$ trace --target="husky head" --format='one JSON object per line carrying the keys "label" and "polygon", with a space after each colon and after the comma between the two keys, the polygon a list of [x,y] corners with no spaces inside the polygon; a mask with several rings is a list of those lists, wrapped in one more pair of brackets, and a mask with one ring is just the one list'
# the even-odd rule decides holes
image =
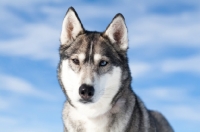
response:
{"label": "husky head", "polygon": [[61,43],[60,50],[60,61],[58,71],[59,80],[62,88],[67,98],[70,105],[83,114],[92,117],[96,117],[105,113],[111,109],[113,105],[117,100],[122,92],[127,82],[130,82],[130,73],[128,65],[127,54],[128,45],[127,30],[125,23],[124,18],[121,14],[117,14],[104,32],[93,32],[85,30],[77,14],[74,9],[70,7],[67,12],[63,22],[61,35],[60,38]]}

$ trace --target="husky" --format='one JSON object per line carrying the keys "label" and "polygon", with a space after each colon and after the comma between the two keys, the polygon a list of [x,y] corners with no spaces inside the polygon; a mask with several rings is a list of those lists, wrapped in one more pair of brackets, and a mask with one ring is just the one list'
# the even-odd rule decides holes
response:
{"label": "husky", "polygon": [[60,60],[58,68],[58,78],[62,89],[67,99],[64,105],[63,112],[64,132],[173,132],[173,129],[165,118],[161,113],[147,109],[142,101],[134,92],[131,87],[131,80],[132,80],[127,56],[128,42],[128,33],[124,18],[122,14],[118,13],[113,19],[104,32],[90,31],[85,30],[76,12],[73,7],[70,7],[67,12],[63,21],[60,39],[61,44],[60,47]]}

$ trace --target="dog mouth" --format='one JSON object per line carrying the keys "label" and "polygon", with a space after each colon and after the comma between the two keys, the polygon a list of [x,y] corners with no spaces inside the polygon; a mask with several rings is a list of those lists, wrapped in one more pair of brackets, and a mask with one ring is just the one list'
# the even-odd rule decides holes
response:
{"label": "dog mouth", "polygon": [[84,104],[93,103],[92,99],[84,100],[86,99],[79,99],[79,103],[80,102]]}

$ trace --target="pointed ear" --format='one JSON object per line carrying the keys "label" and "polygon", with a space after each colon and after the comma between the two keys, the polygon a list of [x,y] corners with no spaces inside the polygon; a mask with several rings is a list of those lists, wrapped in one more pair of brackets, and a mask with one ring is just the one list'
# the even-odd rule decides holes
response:
{"label": "pointed ear", "polygon": [[78,16],[76,12],[73,7],[70,7],[67,12],[65,17],[63,21],[61,35],[60,37],[61,45],[68,44],[69,44],[74,40],[75,40],[78,35],[84,32],[84,29]]}
{"label": "pointed ear", "polygon": [[128,32],[125,24],[125,20],[122,14],[117,14],[113,19],[111,23],[109,25],[104,33],[104,35],[108,37],[112,43],[118,45],[122,51],[123,50],[126,51],[128,47]]}

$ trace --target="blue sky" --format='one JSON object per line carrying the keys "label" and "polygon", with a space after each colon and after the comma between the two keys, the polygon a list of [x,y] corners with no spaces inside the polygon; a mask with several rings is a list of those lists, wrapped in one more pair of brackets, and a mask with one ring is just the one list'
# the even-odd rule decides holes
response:
{"label": "blue sky", "polygon": [[58,83],[56,71],[59,58],[58,54],[59,42],[59,37],[61,30],[61,24],[68,7],[72,6],[76,9],[83,24],[87,30],[91,30],[104,31],[107,26],[115,15],[120,12],[125,17],[129,33],[129,49],[128,53],[133,79],[132,85],[134,90],[143,100],[149,109],[156,109],[163,113],[170,122],[176,132],[196,132],[200,131],[200,42],[200,1],[196,0],[192,0],[188,1],[184,0],[170,0],[166,1],[162,0],[141,1],[131,0],[90,1],[66,0],[56,0],[52,1],[44,0],[20,0],[16,1],[12,0],[1,0],[0,3],[0,92],[0,132],[57,132],[63,130],[61,115],[63,105],[65,98]]}

